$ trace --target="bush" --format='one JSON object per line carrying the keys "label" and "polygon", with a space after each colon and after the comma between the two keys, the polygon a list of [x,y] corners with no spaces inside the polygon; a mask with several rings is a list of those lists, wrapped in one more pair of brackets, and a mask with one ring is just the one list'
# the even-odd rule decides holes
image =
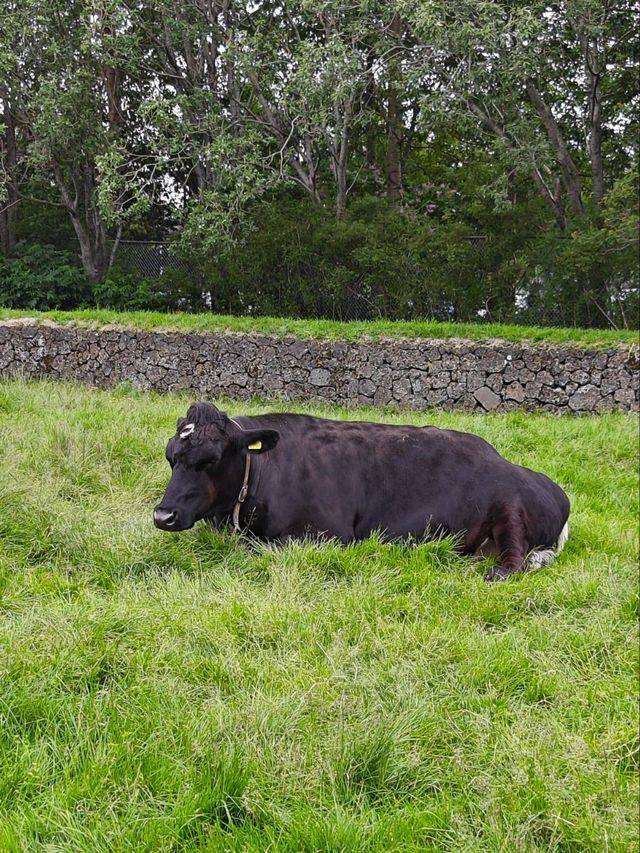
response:
{"label": "bush", "polygon": [[491,210],[481,204],[462,206],[467,216],[455,209],[441,211],[439,215],[398,210],[374,195],[352,199],[345,219],[336,222],[333,211],[310,203],[308,199],[284,195],[255,205],[247,217],[249,228],[234,251],[201,253],[184,238],[175,249],[181,256],[163,254],[162,264],[145,268],[163,271],[159,279],[145,278],[130,267],[118,267],[101,283],[91,288],[71,253],[48,246],[20,244],[15,257],[0,259],[0,306],[33,309],[71,309],[88,305],[123,310],[183,311],[327,318],[341,320],[386,318],[393,320],[425,319],[578,326],[638,327],[638,262],[637,175],[627,175],[609,190],[602,211],[591,212],[562,231],[549,227],[547,211],[538,196],[518,205]]}
{"label": "bush", "polygon": [[11,257],[0,256],[0,303],[1,307],[40,310],[60,309],[67,310],[92,304],[91,286],[83,271],[71,253],[59,250],[49,245],[21,243],[16,248],[15,254]]}
{"label": "bush", "polygon": [[345,220],[336,221],[331,212],[309,204],[306,200],[286,199],[257,207],[253,217],[253,229],[237,252],[225,258],[212,259],[205,267],[204,274],[210,285],[210,296],[213,310],[244,314],[253,313],[300,316],[323,316],[341,320],[374,317],[404,318],[415,315],[415,295],[428,285],[428,267],[415,251],[415,224],[380,200],[368,198],[353,203]]}
{"label": "bush", "polygon": [[201,288],[193,277],[180,270],[169,270],[157,279],[141,278],[139,273],[122,269],[114,269],[101,283],[94,285],[93,292],[95,304],[101,308],[109,308],[122,311],[149,310],[164,311],[179,309],[185,311],[201,311],[206,309]]}
{"label": "bush", "polygon": [[212,310],[241,314],[252,313],[301,316],[323,316],[338,319],[384,318],[395,319],[431,318],[442,320],[508,319],[514,308],[514,271],[509,266],[514,253],[514,240],[510,234],[497,244],[478,244],[476,226],[404,213],[388,205],[385,200],[370,196],[353,200],[345,218],[337,222],[330,211],[309,204],[308,200],[284,199],[257,207],[253,215],[253,230],[233,256],[212,258],[205,266],[204,277],[210,284]]}

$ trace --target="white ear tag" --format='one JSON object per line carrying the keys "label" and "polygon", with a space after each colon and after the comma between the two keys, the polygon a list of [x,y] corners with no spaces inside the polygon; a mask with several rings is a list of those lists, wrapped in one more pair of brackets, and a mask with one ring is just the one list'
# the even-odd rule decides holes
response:
{"label": "white ear tag", "polygon": [[194,431],[195,427],[194,423],[188,423],[181,431],[179,435],[182,439],[186,438]]}
{"label": "white ear tag", "polygon": [[258,450],[262,449],[262,442],[259,440],[256,441],[248,445],[248,449],[251,450]]}

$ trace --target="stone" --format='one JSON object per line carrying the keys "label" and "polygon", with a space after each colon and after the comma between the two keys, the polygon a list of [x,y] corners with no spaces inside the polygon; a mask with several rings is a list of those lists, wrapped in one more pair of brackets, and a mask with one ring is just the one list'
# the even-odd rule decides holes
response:
{"label": "stone", "polygon": [[610,412],[616,408],[620,409],[620,404],[614,401],[613,395],[610,395],[606,397],[600,397],[596,402],[595,407],[595,411],[599,413],[602,412]]}
{"label": "stone", "polygon": [[446,388],[450,384],[451,380],[450,374],[447,372],[442,372],[434,375],[430,378],[430,386],[435,389]]}
{"label": "stone", "polygon": [[346,400],[357,396],[358,392],[358,379],[350,379],[342,386],[341,391],[341,396]]}
{"label": "stone", "polygon": [[555,377],[554,384],[561,387],[564,387],[571,382],[571,377],[569,373],[564,370],[560,370]]}
{"label": "stone", "polygon": [[632,409],[636,401],[636,396],[633,390],[629,388],[622,389],[622,388],[615,391],[613,398],[616,403],[621,404],[626,408]]}
{"label": "stone", "polygon": [[601,393],[606,396],[612,394],[619,389],[620,385],[619,381],[617,379],[603,378],[600,384]]}
{"label": "stone", "polygon": [[451,383],[447,388],[447,395],[450,400],[455,401],[459,399],[464,394],[466,389],[464,384],[458,383]]}
{"label": "stone", "polygon": [[514,381],[517,381],[521,383],[525,383],[531,381],[535,378],[535,374],[523,366],[521,368],[514,365],[508,365],[503,374],[503,378],[506,383],[510,383]]}
{"label": "stone", "polygon": [[524,402],[525,396],[524,387],[518,382],[513,382],[504,388],[504,396],[506,400],[512,400],[518,403]]}
{"label": "stone", "polygon": [[482,406],[486,411],[491,411],[497,408],[500,403],[500,397],[489,388],[485,386],[474,391],[474,397]]}
{"label": "stone", "polygon": [[541,369],[546,360],[545,354],[537,350],[531,348],[523,352],[523,357],[526,367],[530,370],[536,373]]}
{"label": "stone", "polygon": [[501,375],[495,373],[488,376],[486,380],[486,385],[493,391],[498,394],[500,393],[503,387],[503,379]]}
{"label": "stone", "polygon": [[330,384],[331,380],[331,374],[329,370],[321,368],[316,368],[311,370],[308,381],[311,385],[318,386],[326,386]]}
{"label": "stone", "polygon": [[485,349],[478,362],[477,368],[485,371],[489,373],[496,373],[500,372],[504,369],[507,362],[503,354],[498,351]]}
{"label": "stone", "polygon": [[568,394],[564,389],[557,387],[551,387],[547,385],[543,385],[540,391],[539,398],[540,401],[546,404],[551,404],[555,407],[560,406],[565,406],[568,400]]}
{"label": "stone", "polygon": [[595,386],[591,384],[587,384],[578,388],[568,401],[568,406],[574,411],[590,411],[594,410],[601,395],[600,390]]}
{"label": "stone", "polygon": [[393,382],[393,398],[399,401],[403,400],[412,393],[411,384],[410,379],[402,378]]}
{"label": "stone", "polygon": [[485,375],[478,371],[470,371],[466,376],[466,389],[473,392],[483,387],[485,380]]}
{"label": "stone", "polygon": [[373,404],[376,406],[384,406],[388,404],[392,399],[392,395],[390,390],[386,388],[378,388],[375,392],[373,399]]}
{"label": "stone", "polygon": [[292,356],[298,361],[304,357],[308,352],[308,347],[306,342],[298,340],[294,340],[290,346],[289,350]]}
{"label": "stone", "polygon": [[542,387],[541,383],[535,381],[531,381],[526,383],[524,390],[525,392],[525,398],[529,400],[537,399],[540,393]]}
{"label": "stone", "polygon": [[361,378],[365,379],[369,379],[373,376],[374,370],[373,366],[371,364],[364,362],[358,366],[357,375]]}
{"label": "stone", "polygon": [[573,372],[571,376],[572,380],[579,385],[586,385],[590,383],[590,375],[584,370],[578,370]]}
{"label": "stone", "polygon": [[359,381],[359,395],[369,398],[373,397],[376,390],[376,385],[369,379],[364,379]]}
{"label": "stone", "polygon": [[447,398],[447,394],[445,389],[437,389],[435,390],[429,391],[426,397],[426,401],[427,405],[431,407],[436,406],[444,402]]}
{"label": "stone", "polygon": [[460,365],[460,360],[458,354],[446,353],[442,358],[439,365],[439,369],[449,371],[453,369],[457,369]]}

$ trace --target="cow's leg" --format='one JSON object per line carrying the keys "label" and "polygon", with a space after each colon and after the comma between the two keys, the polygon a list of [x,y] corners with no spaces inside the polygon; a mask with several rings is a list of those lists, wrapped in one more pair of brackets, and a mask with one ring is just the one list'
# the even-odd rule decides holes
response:
{"label": "cow's leg", "polygon": [[528,551],[528,545],[526,537],[524,524],[519,511],[501,511],[491,531],[491,537],[495,543],[496,549],[499,555],[500,562],[487,573],[486,580],[491,581],[504,580],[512,574],[523,570]]}

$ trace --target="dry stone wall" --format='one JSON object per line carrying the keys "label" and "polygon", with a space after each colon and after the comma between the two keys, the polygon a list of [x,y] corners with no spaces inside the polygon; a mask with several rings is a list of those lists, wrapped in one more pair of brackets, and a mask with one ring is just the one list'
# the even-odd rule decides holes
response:
{"label": "dry stone wall", "polygon": [[330,402],[345,406],[386,405],[421,410],[433,407],[474,411],[507,411],[519,408],[559,413],[638,410],[638,352],[623,348],[600,351],[502,342],[482,343],[458,340],[387,339],[354,343],[278,337],[258,334],[146,332],[113,327],[90,329],[24,319],[0,322],[0,376],[44,376],[78,381],[105,388],[127,381],[142,389],[191,392],[194,396],[212,399],[223,395],[240,401],[251,398]]}

